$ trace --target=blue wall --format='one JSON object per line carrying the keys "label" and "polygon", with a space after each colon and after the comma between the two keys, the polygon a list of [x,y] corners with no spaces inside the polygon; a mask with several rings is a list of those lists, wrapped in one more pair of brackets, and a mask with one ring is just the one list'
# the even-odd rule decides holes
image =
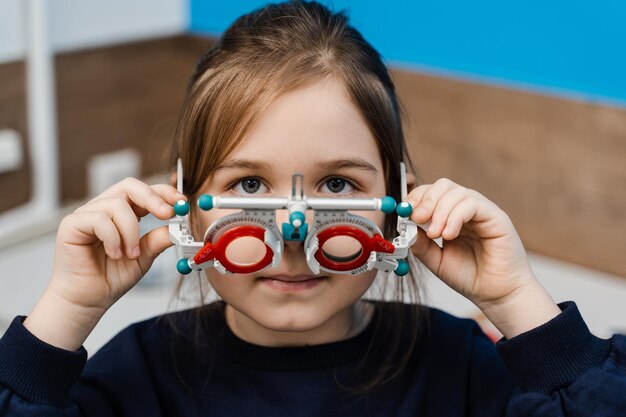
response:
{"label": "blue wall", "polygon": [[[422,0],[389,2],[384,7],[382,1],[364,0],[323,1],[336,10],[347,9],[352,23],[382,54],[390,64],[469,79],[597,100],[626,104],[626,0],[514,0]],[[190,0],[190,32],[220,34],[237,16],[268,3],[264,1],[244,0],[229,0],[217,1]]]}

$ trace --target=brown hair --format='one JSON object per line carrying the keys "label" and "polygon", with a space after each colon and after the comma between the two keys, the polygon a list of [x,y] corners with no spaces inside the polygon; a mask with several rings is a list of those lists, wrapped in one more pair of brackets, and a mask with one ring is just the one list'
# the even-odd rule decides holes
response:
{"label": "brown hair", "polygon": [[[379,54],[348,21],[345,12],[334,13],[318,2],[290,1],[266,6],[238,18],[225,32],[216,45],[201,57],[190,79],[187,96],[178,125],[172,163],[180,156],[183,163],[183,187],[192,208],[203,184],[210,179],[214,171],[242,139],[263,111],[277,96],[325,77],[336,77],[346,89],[350,99],[365,121],[376,141],[383,162],[387,191],[397,202],[401,200],[399,166],[402,160],[415,172],[406,149],[401,118],[401,111],[392,80]],[[359,369],[374,355],[379,354],[378,366],[374,375],[354,377],[361,383],[351,387],[337,380],[337,385],[349,393],[362,394],[396,378],[405,370],[416,348],[425,310],[419,305],[419,290],[414,267],[404,279],[392,277],[394,290],[391,311],[394,328],[382,326],[381,314],[375,326],[376,330],[367,356],[362,359]],[[396,234],[396,213],[385,216],[384,238],[391,240]],[[407,309],[401,305],[406,300],[415,307]],[[398,329],[410,329],[408,336]]]}

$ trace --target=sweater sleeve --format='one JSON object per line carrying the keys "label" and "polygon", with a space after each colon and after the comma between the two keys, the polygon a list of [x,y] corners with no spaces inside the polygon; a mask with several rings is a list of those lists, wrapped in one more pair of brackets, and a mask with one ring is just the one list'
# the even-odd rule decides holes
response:
{"label": "sweater sleeve", "polygon": [[104,346],[87,363],[87,353],[83,346],[76,351],[64,350],[41,341],[23,326],[24,316],[17,316],[0,341],[0,417],[18,416],[75,417],[110,417],[145,416],[158,417],[162,415],[150,376],[150,370],[141,347],[137,326],[132,325],[123,330]]}
{"label": "sweater sleeve", "polygon": [[83,346],[76,351],[64,350],[48,344],[35,337],[23,326],[24,316],[16,316],[0,341],[0,417],[17,416],[82,416],[79,407],[69,399],[70,389],[79,377],[87,359],[87,353]]}
{"label": "sweater sleeve", "polygon": [[525,417],[583,417],[592,416],[617,417],[626,415],[626,336],[616,335],[607,340],[598,338],[591,333],[582,318],[574,302],[566,302],[558,305],[562,310],[561,314],[543,325],[508,340],[502,338],[497,344],[497,349],[505,364],[518,386],[513,392],[508,402],[506,416]]}

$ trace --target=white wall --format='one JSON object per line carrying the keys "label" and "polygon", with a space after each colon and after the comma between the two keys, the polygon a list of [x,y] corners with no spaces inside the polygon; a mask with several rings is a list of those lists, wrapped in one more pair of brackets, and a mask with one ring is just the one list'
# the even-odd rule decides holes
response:
{"label": "white wall", "polygon": [[[50,42],[54,51],[64,51],[163,36],[184,32],[188,24],[188,2],[184,0],[108,0],[104,1],[88,0],[48,0]],[[24,22],[24,15],[28,2],[24,0],[0,0],[0,63],[25,58]]]}
{"label": "white wall", "polygon": [[23,7],[21,7],[22,0],[0,0],[0,63],[19,59],[23,58],[24,54],[25,44],[22,27],[23,17]]}

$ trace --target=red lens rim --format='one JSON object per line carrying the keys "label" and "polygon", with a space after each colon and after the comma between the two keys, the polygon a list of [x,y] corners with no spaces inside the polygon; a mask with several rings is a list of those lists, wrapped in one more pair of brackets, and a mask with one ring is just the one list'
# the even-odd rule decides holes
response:
{"label": "red lens rim", "polygon": [[[264,268],[270,264],[274,256],[274,252],[264,241],[265,229],[261,227],[247,225],[245,226],[237,226],[225,232],[215,243],[207,242],[204,246],[193,258],[195,263],[199,265],[212,259],[216,259],[229,271],[235,273],[249,273],[258,271]],[[258,239],[265,244],[266,251],[263,258],[255,264],[243,266],[232,263],[226,258],[225,253],[226,249],[231,242],[242,237],[253,237]]]}
{"label": "red lens rim", "polygon": [[[323,230],[317,234],[318,242],[318,249],[314,255],[316,260],[325,268],[337,271],[348,271],[358,268],[366,263],[372,251],[391,253],[395,250],[393,244],[387,241],[377,234],[372,237],[360,229],[352,226],[334,226]],[[337,236],[349,236],[355,239],[361,244],[362,250],[360,256],[349,262],[336,262],[326,257],[322,249],[326,241]]]}

